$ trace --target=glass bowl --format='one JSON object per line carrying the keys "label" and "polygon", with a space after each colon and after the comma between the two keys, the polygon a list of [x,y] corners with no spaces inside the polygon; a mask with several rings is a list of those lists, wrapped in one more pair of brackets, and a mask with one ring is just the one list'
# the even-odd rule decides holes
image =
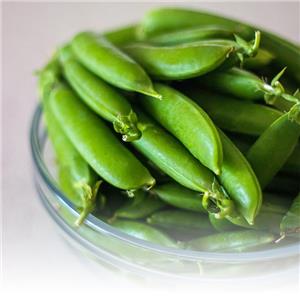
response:
{"label": "glass bowl", "polygon": [[147,242],[125,234],[102,221],[91,214],[87,217],[84,223],[79,228],[73,225],[74,221],[78,216],[76,209],[69,199],[60,191],[55,180],[55,168],[54,157],[47,139],[47,135],[42,118],[42,110],[39,105],[34,114],[32,121],[30,135],[31,150],[34,169],[34,182],[41,202],[60,229],[64,236],[73,246],[102,264],[116,267],[122,270],[144,275],[153,274],[162,276],[193,279],[198,278],[239,278],[270,275],[285,271],[298,264],[300,246],[298,242],[291,244],[279,244],[272,249],[255,251],[243,253],[216,253],[169,248]]}

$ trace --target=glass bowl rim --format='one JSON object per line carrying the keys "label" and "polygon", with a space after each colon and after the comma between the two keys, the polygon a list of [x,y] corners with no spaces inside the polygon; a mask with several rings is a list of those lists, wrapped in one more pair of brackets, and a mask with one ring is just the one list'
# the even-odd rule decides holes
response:
{"label": "glass bowl rim", "polygon": [[[142,240],[126,234],[100,220],[91,214],[84,220],[86,224],[98,232],[101,232],[140,248],[178,258],[179,257],[186,260],[202,260],[226,263],[240,263],[266,261],[294,256],[299,254],[300,243],[284,246],[280,248],[257,251],[253,252],[237,253],[219,253],[203,251],[199,251],[176,248],[165,247]],[[79,214],[72,203],[60,190],[52,176],[50,174],[44,161],[42,152],[43,150],[40,144],[39,132],[39,128],[42,118],[42,107],[40,103],[35,109],[31,123],[30,130],[30,142],[31,154],[34,166],[43,182],[47,187],[58,199],[61,204],[68,208],[73,215],[78,216]],[[58,223],[56,219],[53,220]],[[42,201],[46,201],[44,198]]]}

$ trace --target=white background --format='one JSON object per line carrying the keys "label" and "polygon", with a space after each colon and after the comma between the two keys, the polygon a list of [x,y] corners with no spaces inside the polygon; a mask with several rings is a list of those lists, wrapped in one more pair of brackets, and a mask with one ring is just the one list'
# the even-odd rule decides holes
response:
{"label": "white background", "polygon": [[[40,294],[45,298],[61,299],[64,293],[68,299],[76,295],[82,298],[91,294],[98,297],[108,297],[114,299],[118,296],[129,298],[167,296],[173,291],[173,298],[186,298],[193,289],[180,288],[180,285],[164,288],[163,284],[159,287],[144,280],[134,280],[123,275],[110,272],[74,252],[58,234],[55,226],[41,205],[33,186],[31,163],[29,148],[29,126],[33,111],[37,103],[36,82],[33,72],[42,66],[52,53],[56,46],[68,39],[77,31],[88,29],[102,30],[137,21],[147,9],[163,4],[157,3],[97,3],[92,4],[72,3],[2,3],[2,82],[3,86],[2,95],[2,190],[3,202],[2,211],[3,273],[7,299],[14,296],[31,299]],[[213,2],[208,3],[196,1],[191,2],[185,1],[185,6],[203,8],[241,19],[271,30],[299,43],[299,3],[277,2]],[[248,298],[257,291],[253,282],[244,292],[244,286],[234,288],[234,282],[226,293],[224,285],[220,290],[216,284],[209,286],[199,284],[196,296],[200,297],[205,295],[211,298],[215,296],[226,298],[235,294]],[[295,284],[280,286],[275,283],[264,292],[273,297],[280,295],[279,290],[284,291],[285,295],[295,293],[297,288]]]}

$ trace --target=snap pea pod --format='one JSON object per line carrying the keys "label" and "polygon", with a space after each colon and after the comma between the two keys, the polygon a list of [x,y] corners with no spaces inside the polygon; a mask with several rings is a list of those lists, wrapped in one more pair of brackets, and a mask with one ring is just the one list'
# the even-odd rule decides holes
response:
{"label": "snap pea pod", "polygon": [[202,214],[180,210],[173,209],[171,210],[165,210],[156,212],[147,218],[147,223],[153,225],[166,229],[180,230],[181,229],[189,229],[193,230],[194,229],[202,231],[212,230],[212,227],[207,216]]}
{"label": "snap pea pod", "polygon": [[260,71],[259,70],[266,67],[267,66],[275,59],[275,56],[269,51],[262,48],[260,48],[257,53],[256,56],[248,58],[246,58],[243,64],[243,66],[245,69],[256,70]]}
{"label": "snap pea pod", "polygon": [[133,198],[130,199],[129,202],[120,207],[114,214],[113,219],[117,218],[138,219],[144,218],[150,215],[156,211],[166,206],[166,203],[160,200],[152,194],[140,190],[135,193]]}
{"label": "snap pea pod", "polygon": [[218,38],[233,38],[233,32],[225,27],[210,25],[206,26],[199,26],[180,30],[172,31],[174,32],[163,33],[147,39],[147,42],[150,42],[152,44],[166,46],[179,44],[198,41],[200,40],[204,40]]}
{"label": "snap pea pod", "polygon": [[104,180],[116,187],[127,190],[132,190],[144,187],[150,187],[154,185],[155,180],[148,171],[135,157],[128,149],[123,146],[101,120],[78,99],[74,93],[66,86],[61,84],[56,86],[50,96],[50,103],[55,116],[59,123],[63,125],[63,129],[65,133],[81,155]]}
{"label": "snap pea pod", "polygon": [[[168,32],[180,29],[203,25],[209,25],[213,24],[218,25],[223,25],[228,28],[232,28],[232,31],[237,33],[246,39],[250,38],[253,33],[253,27],[245,23],[235,20],[216,15],[205,13],[205,12],[189,10],[180,8],[159,8],[151,11],[146,14],[141,23],[139,30],[139,34],[140,38],[144,38],[156,35],[163,32]],[[277,58],[273,60],[282,68],[287,66],[289,74],[292,76],[300,83],[300,75],[299,71],[300,67],[300,50],[299,46],[289,42],[286,40],[272,33],[262,30],[261,31],[263,36],[262,43],[262,47],[271,53]]]}
{"label": "snap pea pod", "polygon": [[139,239],[145,240],[153,243],[168,247],[177,247],[176,242],[172,240],[169,236],[162,232],[157,229],[150,226],[149,225],[134,221],[122,220],[115,220],[111,225],[116,228],[127,234]]}
{"label": "snap pea pod", "polygon": [[174,79],[178,80],[196,77],[214,70],[222,64],[233,50],[232,46],[228,45],[224,46],[212,44],[202,41],[191,44],[170,46],[156,46],[148,44],[135,44],[129,45],[123,48],[125,52],[142,65],[148,73],[154,77],[161,79]]}
{"label": "snap pea pod", "polygon": [[267,244],[271,243],[275,240],[275,236],[273,234],[261,231],[246,230],[240,231],[226,232],[219,233],[196,239],[190,241],[185,243],[185,248],[189,249],[206,251],[223,252],[239,252],[251,250],[253,248]]}
{"label": "snap pea pod", "polygon": [[201,193],[185,188],[185,187],[174,182],[171,182],[160,185],[155,186],[151,191],[157,195],[161,200],[172,206],[183,209],[196,212],[206,213],[206,211],[202,205],[202,200],[203,196]]}
{"label": "snap pea pod", "polygon": [[285,89],[279,81],[285,70],[284,69],[276,75],[270,84],[267,83],[254,74],[248,71],[237,68],[233,68],[222,72],[213,72],[202,77],[198,80],[200,84],[217,91],[223,93],[231,95],[240,99],[243,99],[253,101],[264,99],[265,103],[272,105],[280,98],[293,103],[297,103],[300,101],[295,97],[285,92]]}
{"label": "snap pea pod", "polygon": [[137,25],[135,24],[131,25],[130,25],[113,30],[109,31],[108,31],[103,34],[105,38],[115,45],[120,46],[128,43],[137,41],[137,35],[136,33],[137,29]]}
{"label": "snap pea pod", "polygon": [[157,101],[154,99],[146,96],[141,98],[141,103],[144,109],[157,121],[166,129],[174,135],[178,140],[182,142],[191,153],[205,166],[211,170],[216,174],[220,174],[220,170],[223,158],[222,144],[217,130],[212,121],[205,111],[189,98],[169,86],[157,83],[154,86],[157,91],[162,95],[162,101]]}
{"label": "snap pea pod", "polygon": [[300,236],[300,192],[294,200],[290,208],[286,214],[283,218],[280,225],[281,234],[283,237],[288,236],[294,236],[299,238]]}
{"label": "snap pea pod", "polygon": [[43,108],[43,112],[47,129],[48,136],[52,143],[57,161],[58,173],[58,183],[63,192],[76,207],[80,210],[80,214],[77,220],[75,220],[75,225],[79,226],[90,212],[94,210],[99,186],[101,182],[96,174],[83,158],[72,144],[64,133],[60,125],[56,119],[49,103],[49,97],[53,86],[60,76],[61,71],[57,60],[55,59],[48,64],[39,74],[39,90]]}
{"label": "snap pea pod", "polygon": [[72,49],[78,60],[88,69],[106,81],[119,88],[130,91],[135,91],[141,93],[150,95],[157,98],[161,97],[153,88],[151,80],[142,68],[132,59],[116,47],[103,36],[98,36],[90,32],[83,32],[76,35],[71,42]]}
{"label": "snap pea pod", "polygon": [[221,217],[231,213],[233,209],[233,204],[218,183],[212,172],[195,159],[175,138],[166,132],[153,121],[151,119],[140,112],[137,112],[139,120],[140,120],[139,127],[142,133],[142,137],[138,140],[132,142],[133,146],[145,156],[149,159],[168,175],[176,181],[186,187],[199,192],[203,192],[204,194],[203,198],[207,204],[206,209],[220,216]]}
{"label": "snap pea pod", "polygon": [[290,119],[290,114],[286,113],[269,126],[250,148],[247,154],[247,158],[251,165],[259,181],[262,188],[265,188],[272,179],[279,171],[288,159],[288,158],[292,153],[298,142],[300,135],[300,125],[293,120]]}
{"label": "snap pea pod", "polygon": [[235,205],[239,213],[246,219],[249,224],[253,224],[254,220],[260,209],[262,201],[262,192],[258,180],[249,163],[243,155],[235,146],[227,136],[220,130],[219,133],[222,141],[224,154],[223,162],[220,175],[218,177],[219,181],[226,190],[232,200],[234,200]]}
{"label": "snap pea pod", "polygon": [[193,88],[192,90],[184,89],[184,92],[200,105],[209,115],[215,123],[218,126],[222,129],[233,132],[256,136],[258,136],[276,120],[283,114],[279,111],[273,108],[258,104],[245,102],[226,96]]}
{"label": "snap pea pod", "polygon": [[115,131],[122,134],[122,139],[125,141],[131,141],[140,137],[140,133],[136,126],[137,118],[135,113],[134,113],[130,104],[122,94],[118,93],[115,89],[86,69],[76,60],[69,45],[64,47],[59,50],[59,56],[63,69],[64,76],[75,91],[79,96],[92,110],[105,119],[113,123]]}
{"label": "snap pea pod", "polygon": [[252,56],[256,54],[259,43],[260,37],[258,33],[253,44],[237,39],[237,42],[229,40],[204,40],[196,42],[170,46],[156,46],[144,43],[136,43],[123,47],[124,51],[144,67],[149,74],[159,79],[178,80],[193,78],[210,72],[216,69],[220,68],[224,69],[229,68],[236,64],[245,57]]}
{"label": "snap pea pod", "polygon": [[[283,172],[292,174],[296,175],[300,175],[300,144],[298,143],[286,162],[283,166],[281,170]],[[233,135],[229,135],[230,138],[243,154],[246,154],[249,149],[251,146],[255,141],[256,140],[253,141],[245,139],[245,137],[241,137]]]}
{"label": "snap pea pod", "polygon": [[222,17],[207,13],[185,9],[179,8],[175,8],[165,7],[152,10],[146,13],[142,20],[138,31],[140,39],[144,39],[158,35],[164,33],[180,30],[184,28],[191,28],[197,26],[204,26],[208,25],[223,26],[227,28],[233,32],[243,35],[245,38],[249,38],[252,34],[253,30],[239,22]]}

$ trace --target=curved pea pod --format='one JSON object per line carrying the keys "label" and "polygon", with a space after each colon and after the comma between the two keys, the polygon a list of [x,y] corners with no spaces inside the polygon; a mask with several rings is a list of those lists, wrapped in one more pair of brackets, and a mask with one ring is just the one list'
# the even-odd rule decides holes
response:
{"label": "curved pea pod", "polygon": [[164,233],[146,224],[140,223],[140,222],[124,220],[115,220],[111,225],[116,228],[127,234],[136,238],[157,244],[168,247],[177,247],[176,242]]}
{"label": "curved pea pod", "polygon": [[118,93],[115,89],[86,69],[76,60],[69,46],[66,46],[60,49],[59,56],[63,69],[64,76],[75,91],[84,102],[95,112],[106,120],[113,123],[115,131],[122,134],[122,139],[125,141],[131,141],[140,137],[140,133],[137,127],[137,119],[136,115],[133,111],[130,104],[122,94]]}
{"label": "curved pea pod", "polygon": [[188,44],[171,46],[156,46],[142,43],[129,45],[123,48],[124,51],[144,67],[145,69],[150,75],[160,79],[179,80],[191,78],[199,76],[214,70],[222,64],[233,50],[232,46],[224,46],[212,44],[208,44],[203,41]]}
{"label": "curved pea pod", "polygon": [[237,33],[249,38],[254,31],[248,26],[236,21],[222,17],[207,13],[187,9],[179,8],[171,8],[167,7],[165,8],[158,8],[150,11],[146,13],[141,22],[139,29],[139,35],[141,39],[152,37],[162,33],[171,32],[185,28],[191,28],[197,26],[204,26],[214,24],[213,25],[227,28],[233,32]]}
{"label": "curved pea pod", "polygon": [[138,219],[144,218],[150,215],[156,211],[166,206],[166,204],[153,195],[144,191],[140,190],[135,193],[133,198],[130,199],[129,202],[120,207],[114,214],[113,219],[117,218]]}
{"label": "curved pea pod", "polygon": [[259,70],[269,65],[270,65],[271,62],[274,61],[275,57],[270,51],[260,48],[257,53],[255,57],[246,58],[243,64],[243,67],[246,69],[255,70]]}
{"label": "curved pea pod", "polygon": [[212,230],[212,227],[210,223],[207,215],[200,214],[198,213],[172,209],[173,210],[165,210],[153,213],[152,215],[147,218],[147,223],[153,225],[158,226],[165,229],[171,229],[175,231],[182,229],[199,230],[199,232],[204,231]]}
{"label": "curved pea pod", "polygon": [[249,225],[246,220],[239,216],[234,218],[228,217],[227,222],[235,225],[241,227],[258,230],[263,230],[270,231],[277,234],[279,233],[279,226],[283,216],[287,212],[289,203],[289,198],[277,195],[270,193],[263,193],[263,202],[260,211],[256,217],[253,225]]}
{"label": "curved pea pod", "polygon": [[240,99],[254,101],[263,99],[267,104],[272,105],[276,103],[279,99],[294,103],[298,103],[299,101],[295,96],[287,94],[283,86],[279,81],[285,70],[284,69],[276,75],[270,84],[261,79],[254,74],[248,71],[237,68],[233,68],[222,72],[213,72],[200,78],[198,82],[206,87],[211,88],[219,92],[234,96]]}
{"label": "curved pea pod", "polygon": [[290,119],[289,113],[286,113],[268,127],[250,148],[247,154],[247,158],[251,165],[261,185],[262,189],[266,187],[268,183],[272,180],[286,162],[296,146],[300,135],[300,125]]}
{"label": "curved pea pod", "polygon": [[153,88],[151,80],[142,68],[132,59],[116,47],[103,36],[98,36],[89,32],[84,32],[76,35],[71,42],[72,49],[78,60],[88,69],[106,81],[115,86],[125,90],[137,92],[150,95],[154,97],[160,98],[160,96]]}
{"label": "curved pea pod", "polygon": [[157,101],[153,98],[147,97],[143,97],[141,100],[142,107],[157,121],[166,129],[174,135],[178,140],[182,142],[189,151],[205,166],[211,170],[216,174],[220,174],[220,170],[223,158],[222,144],[217,130],[211,119],[204,110],[189,98],[172,88],[162,84],[155,84],[154,87],[162,96],[162,101]]}
{"label": "curved pea pod", "polygon": [[137,29],[137,25],[135,24],[134,24],[122,27],[103,33],[104,37],[109,40],[109,41],[115,45],[120,46],[128,43],[137,41],[137,35],[136,33]]}
{"label": "curved pea pod", "polygon": [[290,208],[286,214],[283,218],[281,222],[280,227],[281,234],[283,237],[288,236],[300,237],[300,192],[297,197],[294,200]]}
{"label": "curved pea pod", "polygon": [[225,27],[210,25],[205,26],[196,26],[191,28],[181,29],[172,32],[164,33],[155,36],[146,40],[152,44],[166,46],[179,44],[198,41],[203,40],[221,38],[233,38],[233,32]]}
{"label": "curved pea pod", "polygon": [[279,111],[273,108],[258,104],[240,101],[231,97],[225,96],[218,94],[197,89],[190,90],[183,90],[207,112],[216,125],[225,130],[233,132],[256,136],[258,136],[276,120],[283,114]]}
{"label": "curved pea pod", "polygon": [[231,141],[223,132],[219,131],[223,145],[224,157],[220,175],[218,177],[220,182],[227,192],[232,200],[234,200],[237,211],[246,219],[249,224],[253,224],[254,220],[260,209],[262,201],[262,194],[260,186],[255,174],[247,160]]}
{"label": "curved pea pod", "polygon": [[[58,183],[61,189],[75,206],[80,210],[80,214],[75,223],[78,227],[83,222],[85,218],[95,207],[95,203],[100,183],[96,174],[82,157],[72,144],[64,133],[60,125],[56,119],[49,104],[49,96],[51,91],[49,78],[55,79],[59,73],[55,62],[53,61],[40,73],[39,82],[40,95],[42,100],[43,109],[48,135],[53,147],[57,161],[58,175]],[[47,76],[48,80],[44,80]],[[51,77],[50,72],[53,72]]]}
{"label": "curved pea pod", "polygon": [[221,216],[232,213],[233,205],[218,183],[212,172],[206,168],[189,153],[184,146],[149,118],[140,112],[137,112],[140,121],[139,126],[143,136],[138,140],[132,142],[133,146],[156,165],[164,172],[176,181],[182,185],[193,190],[204,193],[203,199],[206,199],[207,205],[206,209]]}
{"label": "curved pea pod", "polygon": [[201,237],[185,243],[185,248],[189,249],[206,251],[223,252],[241,252],[250,250],[256,247],[272,243],[275,240],[275,236],[273,234],[261,231],[246,230],[240,231],[226,232],[219,233],[211,235],[205,237]]}
{"label": "curved pea pod", "polygon": [[50,96],[50,102],[53,112],[59,123],[63,125],[62,127],[65,133],[81,155],[104,180],[116,187],[127,190],[132,190],[144,187],[149,187],[154,186],[155,180],[148,171],[135,157],[130,151],[121,144],[105,124],[90,110],[85,106],[67,86],[62,85],[58,85],[52,92]]}
{"label": "curved pea pod", "polygon": [[167,183],[160,185],[155,186],[151,191],[157,195],[160,199],[170,205],[175,207],[180,208],[191,211],[198,212],[206,213],[206,211],[202,205],[203,194],[186,188],[174,182],[170,182],[172,183]]}

